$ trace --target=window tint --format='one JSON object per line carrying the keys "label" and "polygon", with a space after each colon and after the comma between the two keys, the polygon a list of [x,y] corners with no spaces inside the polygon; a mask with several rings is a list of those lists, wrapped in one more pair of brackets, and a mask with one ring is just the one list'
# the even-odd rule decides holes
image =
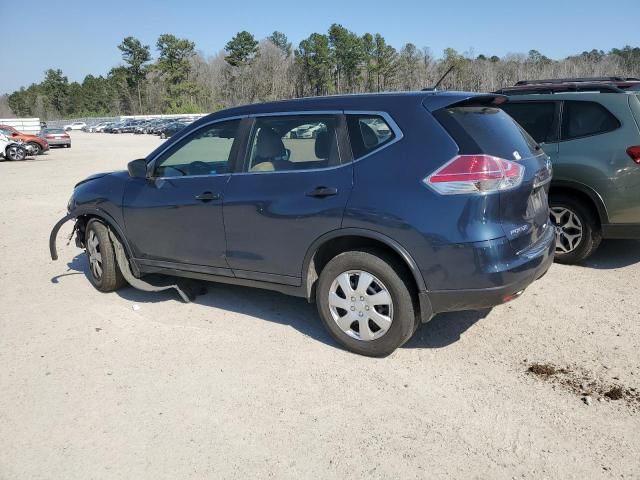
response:
{"label": "window tint", "polygon": [[502,109],[515,119],[532,137],[538,143],[556,141],[553,129],[555,113],[555,103],[551,102],[537,102],[515,103],[509,102],[502,106]]}
{"label": "window tint", "polygon": [[173,148],[156,163],[154,175],[160,177],[171,177],[197,175],[208,175],[229,173],[230,167],[229,163],[232,146],[238,130],[239,120],[233,120],[214,124],[196,131]]}
{"label": "window tint", "polygon": [[541,154],[540,148],[529,134],[508,115],[499,108],[483,106],[465,106],[443,109],[435,112],[435,116],[456,142],[462,154],[470,154],[483,153],[511,160],[516,160]]}
{"label": "window tint", "polygon": [[381,116],[363,115],[347,115],[347,123],[354,160],[367,154],[392,140],[395,136],[392,130],[385,120]]}
{"label": "window tint", "polygon": [[606,109],[601,105],[595,102],[577,101],[565,101],[563,111],[562,134],[563,140],[567,140],[582,137],[595,135],[608,132],[616,129],[620,126],[620,122]]}
{"label": "window tint", "polygon": [[261,117],[256,119],[250,144],[248,171],[253,172],[285,171],[315,169],[335,166],[340,164],[336,133],[337,123],[337,116],[322,116],[304,115],[302,116],[287,116]]}

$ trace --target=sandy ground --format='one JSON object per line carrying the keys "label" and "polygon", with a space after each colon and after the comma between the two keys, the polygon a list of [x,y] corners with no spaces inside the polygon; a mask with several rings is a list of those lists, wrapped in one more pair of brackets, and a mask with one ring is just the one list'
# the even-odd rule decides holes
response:
{"label": "sandy ground", "polygon": [[215,284],[193,304],[182,304],[173,293],[148,294],[130,288],[106,295],[93,289],[86,278],[87,262],[78,249],[61,241],[59,262],[49,260],[47,244],[50,227],[61,217],[75,182],[94,172],[125,168],[127,161],[144,155],[160,142],[157,137],[74,133],[72,150],[55,150],[33,161],[0,163],[0,479],[364,478],[640,478],[640,413],[632,401],[613,401],[595,392],[586,405],[583,394],[566,386],[559,377],[541,378],[526,371],[533,361],[569,368],[572,381],[640,389],[640,241],[610,241],[583,267],[554,266],[545,278],[531,286],[519,300],[489,311],[441,315],[420,329],[411,342],[386,359],[363,358],[339,349],[324,331],[311,304],[271,292]]}

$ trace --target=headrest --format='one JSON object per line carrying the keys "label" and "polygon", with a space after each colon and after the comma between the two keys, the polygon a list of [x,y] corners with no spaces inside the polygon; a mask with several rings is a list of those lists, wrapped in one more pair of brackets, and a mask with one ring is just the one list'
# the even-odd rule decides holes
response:
{"label": "headrest", "polygon": [[328,159],[330,155],[330,139],[328,131],[323,130],[323,131],[318,132],[317,136],[315,140],[315,156],[320,159]]}
{"label": "headrest", "polygon": [[364,145],[367,150],[371,149],[378,145],[380,142],[378,137],[374,130],[369,126],[364,123],[360,122],[360,127],[362,134]]}
{"label": "headrest", "polygon": [[257,136],[256,151],[256,156],[262,158],[277,158],[285,155],[285,147],[279,134],[271,128],[261,128]]}

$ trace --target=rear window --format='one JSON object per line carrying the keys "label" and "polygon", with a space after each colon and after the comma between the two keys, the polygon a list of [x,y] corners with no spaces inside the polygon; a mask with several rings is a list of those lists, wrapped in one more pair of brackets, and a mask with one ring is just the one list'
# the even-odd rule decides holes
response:
{"label": "rear window", "polygon": [[434,114],[436,118],[443,126],[457,143],[461,154],[474,154],[483,153],[506,159],[513,159],[518,160],[540,154],[540,148],[529,134],[508,115],[499,108],[484,106],[461,106],[438,110]]}
{"label": "rear window", "polygon": [[563,111],[563,117],[561,134],[563,140],[569,140],[596,135],[609,132],[620,127],[620,122],[608,110],[598,103],[585,101],[565,101]]}
{"label": "rear window", "polygon": [[555,102],[531,102],[513,103],[509,102],[500,107],[505,111],[519,123],[532,137],[535,141],[539,143],[556,141],[557,135],[554,135]]}
{"label": "rear window", "polygon": [[62,134],[66,133],[63,129],[59,128],[55,128],[51,129],[46,129],[45,132],[49,134]]}

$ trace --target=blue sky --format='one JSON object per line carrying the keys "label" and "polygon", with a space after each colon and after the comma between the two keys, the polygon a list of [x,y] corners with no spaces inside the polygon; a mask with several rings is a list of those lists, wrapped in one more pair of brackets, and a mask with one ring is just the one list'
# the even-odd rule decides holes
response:
{"label": "blue sky", "polygon": [[[640,0],[617,0],[611,9],[600,1],[582,0],[567,0],[520,2],[502,0],[439,2],[411,0],[375,1],[330,0],[264,1],[245,0],[219,1],[191,0],[176,1],[160,0],[102,0],[57,2],[30,0],[28,6],[10,14],[29,21],[29,28],[21,21],[3,22],[2,33],[4,39],[19,38],[15,53],[5,54],[0,83],[0,94],[40,81],[46,68],[61,68],[71,81],[81,81],[86,74],[104,75],[122,60],[117,46],[125,36],[134,35],[153,47],[158,36],[165,32],[194,40],[197,48],[206,54],[215,54],[238,31],[247,30],[262,39],[275,30],[283,31],[295,45],[312,32],[325,32],[332,23],[339,23],[359,34],[380,32],[396,48],[407,42],[413,42],[419,47],[428,46],[437,57],[448,46],[463,52],[472,49],[477,54],[499,55],[536,49],[554,59],[594,48],[606,50],[628,44],[640,47],[640,35],[630,19],[640,19]],[[10,57],[12,68],[6,68]],[[37,13],[30,17],[28,9]],[[1,6],[10,0],[0,0]]]}

